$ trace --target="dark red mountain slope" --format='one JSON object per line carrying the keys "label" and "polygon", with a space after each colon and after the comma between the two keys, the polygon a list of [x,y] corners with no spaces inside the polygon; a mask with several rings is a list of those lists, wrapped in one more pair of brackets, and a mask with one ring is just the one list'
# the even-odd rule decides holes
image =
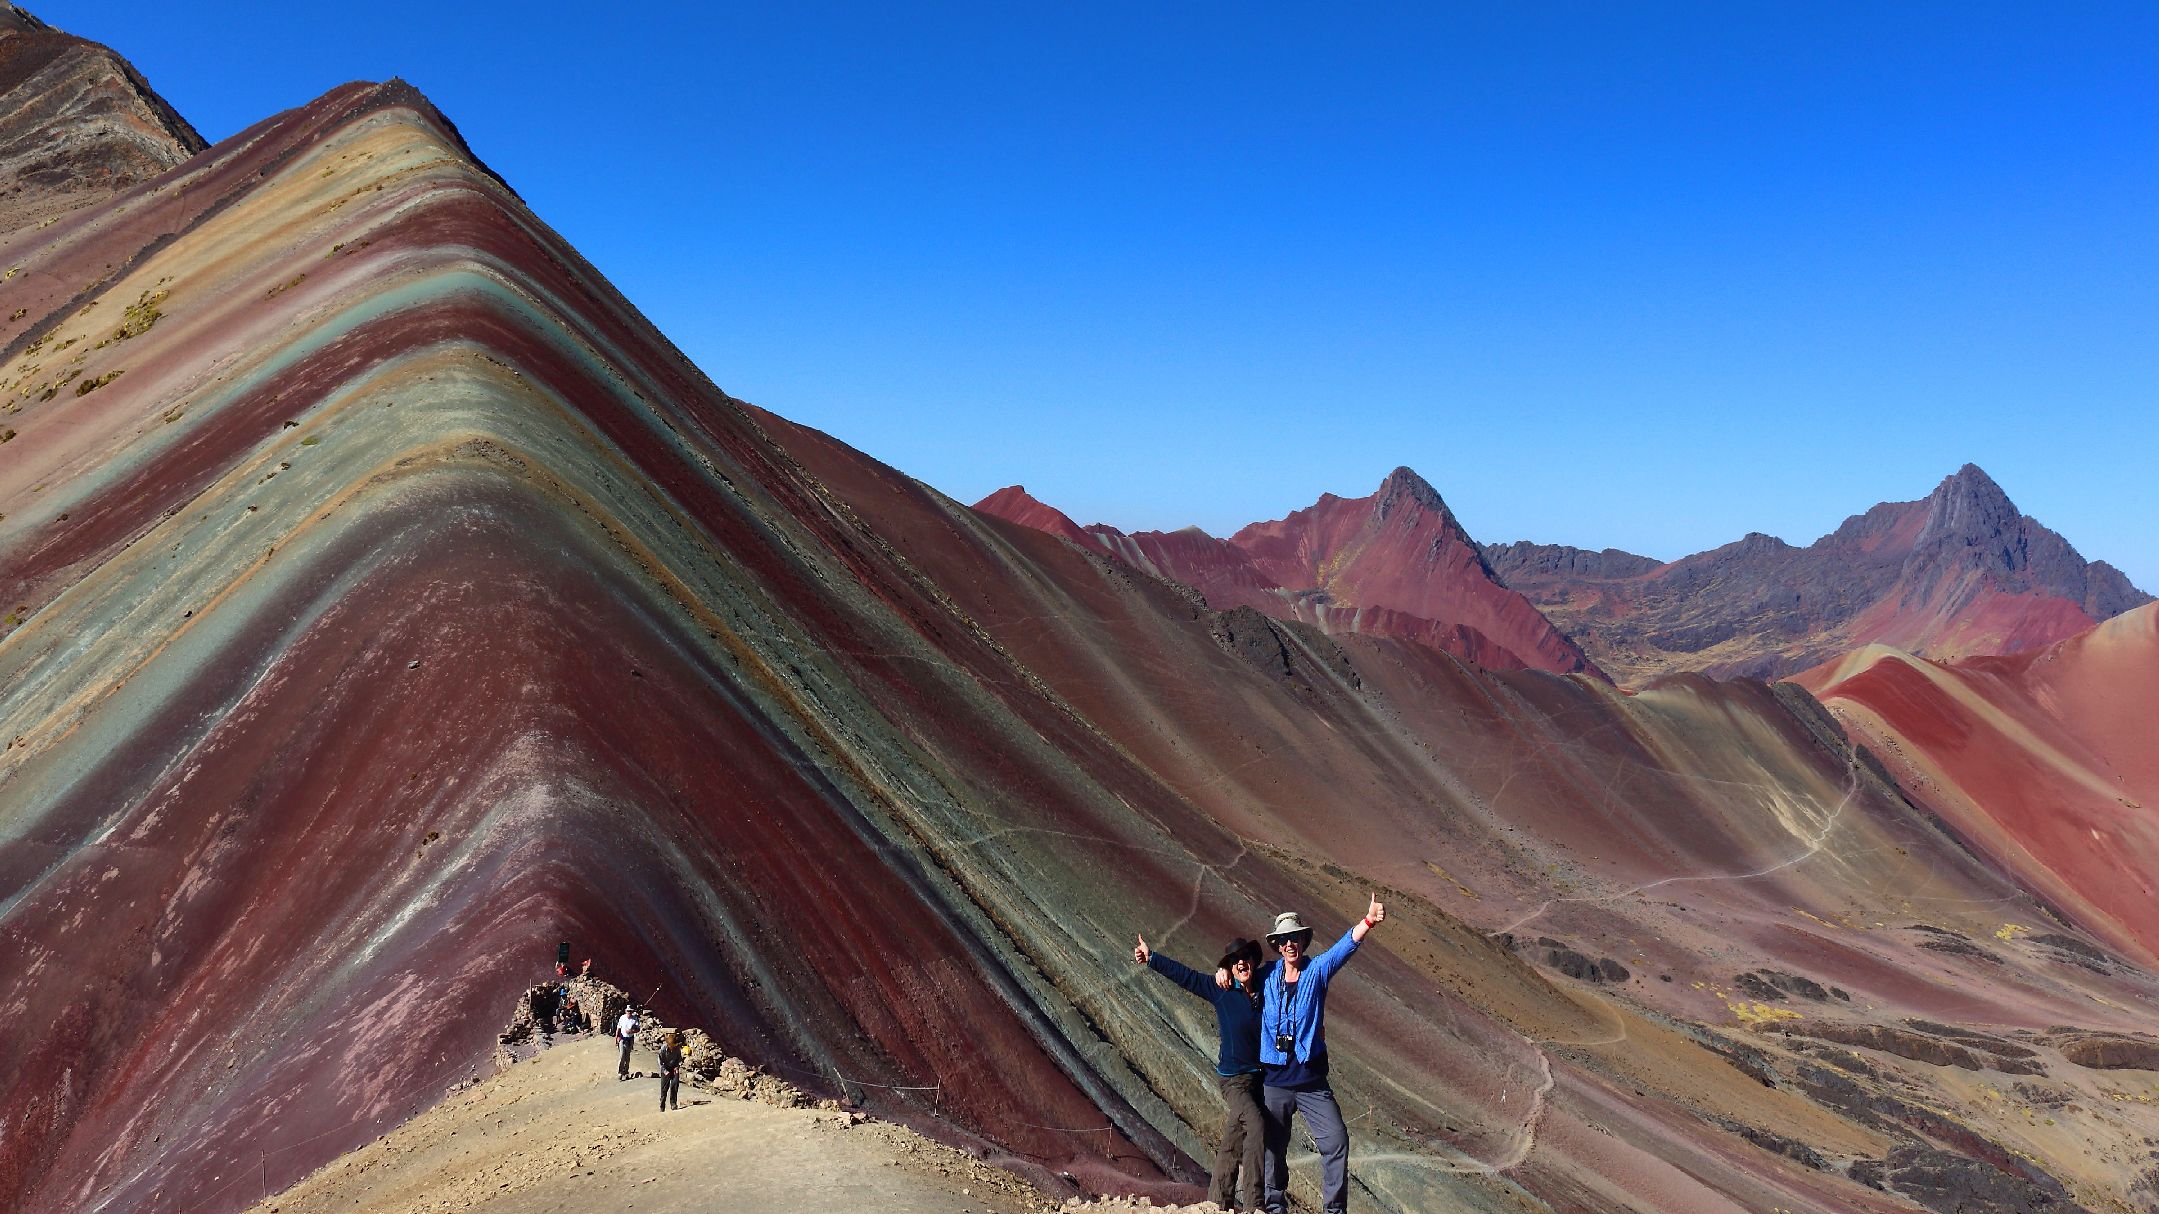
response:
{"label": "dark red mountain slope", "polygon": [[[1098,524],[1085,529],[1096,545],[1140,569],[1197,589],[1215,609],[1244,605],[1278,618],[1300,620],[1330,632],[1386,635],[1412,639],[1493,669],[1539,669],[1562,673],[1598,673],[1581,652],[1523,597],[1496,583],[1480,551],[1429,484],[1407,468],[1398,468],[1368,498],[1344,499],[1330,495],[1282,520],[1250,525],[1224,541],[1197,529],[1129,534]],[[976,509],[1061,535],[1007,489],[976,504]]]}

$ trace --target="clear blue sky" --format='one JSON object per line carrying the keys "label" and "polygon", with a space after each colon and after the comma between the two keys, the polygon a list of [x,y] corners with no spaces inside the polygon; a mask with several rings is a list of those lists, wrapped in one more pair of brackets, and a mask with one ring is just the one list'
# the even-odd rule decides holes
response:
{"label": "clear blue sky", "polygon": [[1366,493],[1397,463],[1425,472],[1481,540],[1528,538],[1674,557],[1761,530],[1804,544],[1877,500],[1917,498],[1966,460],[1988,469],[2023,509],[2159,592],[2159,408],[2159,9],[2147,4],[1734,5],[828,4],[169,3],[29,1],[47,21],[116,45],[213,140],[348,79],[404,75],[436,99],[481,154],[729,391],[842,438],[966,501],[1016,481],[1086,522],[1225,530],[1307,504],[1323,491]]}

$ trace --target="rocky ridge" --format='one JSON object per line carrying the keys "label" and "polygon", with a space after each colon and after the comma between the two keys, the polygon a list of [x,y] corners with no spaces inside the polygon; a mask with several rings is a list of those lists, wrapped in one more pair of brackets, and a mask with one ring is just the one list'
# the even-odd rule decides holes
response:
{"label": "rocky ridge", "polygon": [[1012,485],[975,503],[976,510],[1102,550],[1136,568],[1195,589],[1216,611],[1245,606],[1276,618],[1309,624],[1330,635],[1368,634],[1409,639],[1492,669],[1534,669],[1603,677],[1586,655],[1522,597],[1499,583],[1481,551],[1434,488],[1408,467],[1399,467],[1368,497],[1347,499],[1330,494],[1281,520],[1251,524],[1224,540],[1196,528],[1128,533],[1100,523],[1078,528],[1066,515]]}
{"label": "rocky ridge", "polygon": [[0,0],[0,184],[0,238],[13,229],[36,226],[157,176],[204,149],[206,142],[123,58],[102,45],[57,31],[20,7]]}
{"label": "rocky ridge", "polygon": [[2020,512],[1988,474],[1968,463],[1920,501],[1879,504],[1804,549],[1759,532],[1717,549],[1665,563],[1615,550],[1599,552],[1525,542],[1487,546],[1483,551],[1499,581],[1526,596],[1608,670],[1630,683],[1677,671],[1775,678],[1792,674],[1864,645],[1882,643],[1934,658],[2013,653],[2046,646],[2152,600],[2105,561],[2087,561],[2061,536]]}

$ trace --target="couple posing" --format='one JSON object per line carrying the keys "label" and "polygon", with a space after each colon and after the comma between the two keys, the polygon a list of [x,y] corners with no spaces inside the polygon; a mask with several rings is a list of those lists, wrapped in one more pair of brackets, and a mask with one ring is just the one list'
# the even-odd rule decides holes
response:
{"label": "couple posing", "polygon": [[1286,1212],[1287,1156],[1293,1117],[1301,1114],[1322,1160],[1323,1209],[1330,1214],[1346,1211],[1348,1133],[1330,1085],[1323,1022],[1326,986],[1385,913],[1384,904],[1373,898],[1364,919],[1321,955],[1309,955],[1313,933],[1293,911],[1278,915],[1266,940],[1279,957],[1262,965],[1260,945],[1241,938],[1231,941],[1212,976],[1197,972],[1168,957],[1153,953],[1142,936],[1133,958],[1215,1006],[1220,1036],[1217,1069],[1227,1107],[1221,1144],[1212,1173],[1208,1199],[1224,1209],[1258,1210],[1262,1177],[1269,1214]]}

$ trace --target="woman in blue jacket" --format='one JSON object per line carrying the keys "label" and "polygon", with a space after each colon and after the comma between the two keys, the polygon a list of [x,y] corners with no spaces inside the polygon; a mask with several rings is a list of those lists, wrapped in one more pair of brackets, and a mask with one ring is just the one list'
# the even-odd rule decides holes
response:
{"label": "woman in blue jacket", "polygon": [[1258,943],[1241,938],[1231,941],[1217,967],[1229,975],[1227,987],[1218,987],[1215,975],[1199,973],[1166,956],[1153,953],[1142,936],[1134,952],[1135,961],[1171,979],[1192,994],[1214,1005],[1219,1033],[1217,1071],[1227,1110],[1207,1198],[1223,1210],[1257,1210],[1259,1201],[1265,1133],[1261,1105],[1262,1067],[1260,1057],[1260,996],[1253,972],[1261,957]]}
{"label": "woman in blue jacket", "polygon": [[1325,996],[1329,982],[1355,952],[1372,927],[1385,919],[1385,907],[1374,897],[1363,920],[1323,954],[1308,955],[1313,933],[1294,911],[1278,915],[1267,939],[1279,956],[1256,976],[1263,995],[1260,1057],[1264,1073],[1262,1100],[1266,1129],[1264,1208],[1272,1214],[1286,1211],[1287,1155],[1293,1117],[1302,1115],[1322,1161],[1322,1197],[1325,1214],[1346,1212],[1348,1133],[1329,1081],[1324,1026]]}

